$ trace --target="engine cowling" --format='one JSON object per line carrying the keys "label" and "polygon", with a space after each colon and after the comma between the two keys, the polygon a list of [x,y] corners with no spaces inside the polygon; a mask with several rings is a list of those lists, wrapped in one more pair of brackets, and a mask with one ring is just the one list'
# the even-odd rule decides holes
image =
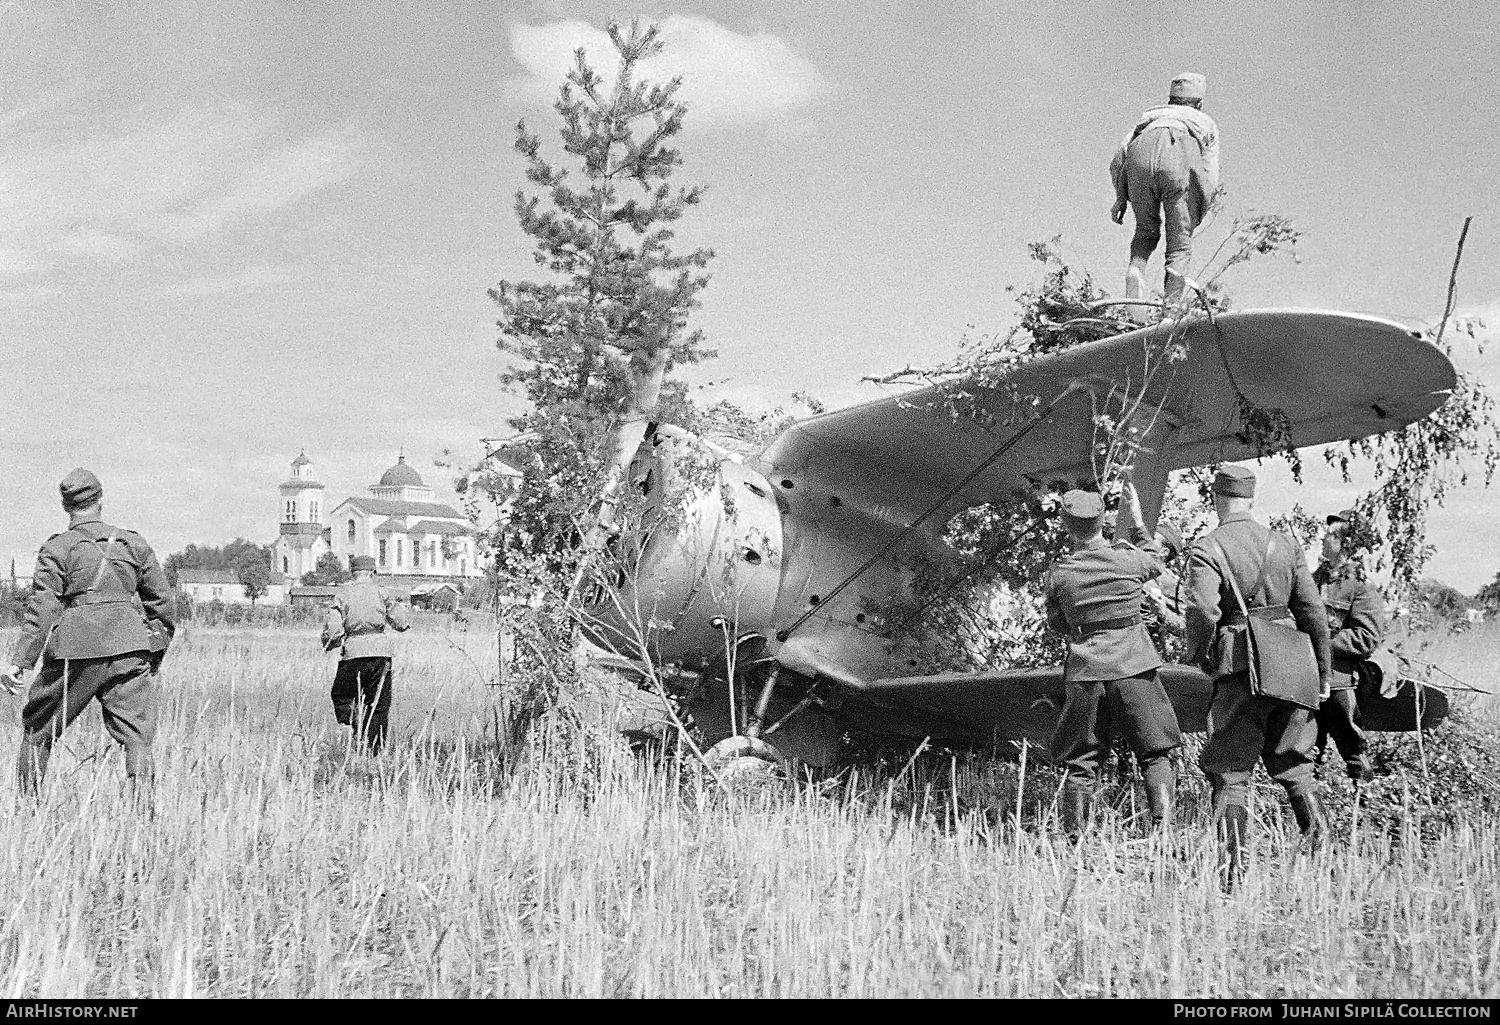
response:
{"label": "engine cowling", "polygon": [[[728,646],[745,633],[769,631],[781,580],[782,550],[781,516],[770,484],[761,474],[730,458],[716,462],[709,482],[671,494],[673,474],[655,471],[653,486],[666,492],[646,495],[652,510],[642,531],[624,550],[640,553],[619,565],[614,584],[585,606],[589,640],[628,658],[639,659],[648,653],[658,665],[677,664],[694,670],[723,659]],[[674,441],[667,440],[668,451],[656,453],[658,463],[668,462]]]}

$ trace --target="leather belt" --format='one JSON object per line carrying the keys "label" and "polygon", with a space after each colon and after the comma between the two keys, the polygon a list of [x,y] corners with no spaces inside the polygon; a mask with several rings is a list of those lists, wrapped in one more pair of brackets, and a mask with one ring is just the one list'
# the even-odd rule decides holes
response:
{"label": "leather belt", "polygon": [[69,608],[90,605],[131,603],[133,595],[113,592],[86,592],[64,601],[64,607]]}
{"label": "leather belt", "polygon": [[[1248,610],[1251,617],[1258,620],[1269,621],[1279,620],[1290,618],[1290,610],[1287,604],[1269,606],[1253,607]],[[1219,626],[1226,626],[1243,625],[1247,618],[1236,609],[1222,616]]]}
{"label": "leather belt", "polygon": [[1111,630],[1123,629],[1138,625],[1143,622],[1143,617],[1138,614],[1074,626],[1069,630],[1069,639],[1074,640],[1082,640],[1099,633]]}

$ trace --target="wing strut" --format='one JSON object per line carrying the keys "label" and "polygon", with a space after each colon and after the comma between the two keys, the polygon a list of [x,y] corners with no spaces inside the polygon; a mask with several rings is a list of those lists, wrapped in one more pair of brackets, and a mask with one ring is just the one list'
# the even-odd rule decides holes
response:
{"label": "wing strut", "polygon": [[829,602],[871,567],[885,557],[909,536],[911,532],[933,515],[946,506],[947,502],[985,472],[1012,447],[1027,436],[1034,428],[1044,421],[1063,400],[1085,386],[1075,379],[1048,404],[1046,408],[1029,423],[999,445],[996,450],[967,475],[942,494],[937,501],[902,529],[887,543],[843,580],[817,605],[811,606],[803,612],[785,629],[777,632],[776,640],[783,643],[821,607]]}

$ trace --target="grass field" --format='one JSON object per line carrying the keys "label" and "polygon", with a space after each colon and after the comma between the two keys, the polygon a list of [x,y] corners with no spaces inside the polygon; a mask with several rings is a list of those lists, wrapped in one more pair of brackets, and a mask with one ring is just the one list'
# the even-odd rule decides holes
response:
{"label": "grass field", "polygon": [[[66,736],[39,806],[19,798],[9,777],[18,731],[5,731],[0,809],[0,996],[795,995],[933,996],[1088,995],[1497,996],[1500,987],[1500,822],[1469,819],[1425,846],[1399,831],[1365,831],[1314,856],[1295,852],[1272,790],[1258,792],[1259,854],[1244,887],[1221,896],[1202,810],[1186,800],[1176,841],[1164,845],[1115,815],[1077,847],[985,809],[979,796],[1015,770],[970,759],[929,759],[913,772],[732,797],[608,751],[599,773],[582,776],[543,764],[506,772],[493,756],[492,635],[413,631],[400,642],[393,749],[382,759],[346,758],[326,697],[334,665],[310,632],[190,629],[169,659],[154,816],[132,812],[122,786],[120,759],[91,711]],[[1500,651],[1494,628],[1436,644],[1427,655],[1464,678],[1485,684]]]}

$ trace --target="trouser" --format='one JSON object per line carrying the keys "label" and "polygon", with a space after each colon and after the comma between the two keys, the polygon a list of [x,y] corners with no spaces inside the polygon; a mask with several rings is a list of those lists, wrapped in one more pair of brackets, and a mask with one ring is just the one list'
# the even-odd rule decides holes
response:
{"label": "trouser", "polygon": [[45,659],[37,678],[30,687],[22,712],[23,736],[17,763],[18,781],[24,790],[35,791],[44,777],[52,746],[92,699],[99,702],[107,733],[124,748],[126,776],[149,782],[154,770],[152,750],[159,711],[159,685],[146,652],[85,659]]}
{"label": "trouser", "polygon": [[1191,257],[1192,237],[1205,212],[1193,186],[1191,170],[1201,162],[1201,150],[1189,133],[1175,128],[1148,128],[1128,144],[1124,169],[1128,195],[1136,222],[1132,240],[1130,267],[1127,273],[1126,296],[1137,299],[1143,293],[1147,262],[1161,240],[1163,223],[1166,231],[1164,292],[1169,303],[1180,302]]}
{"label": "trouser", "polygon": [[1051,746],[1052,758],[1062,764],[1069,780],[1093,785],[1117,731],[1130,744],[1147,784],[1173,783],[1170,752],[1181,745],[1181,735],[1174,710],[1155,670],[1114,681],[1067,682],[1065,701]]}
{"label": "trouser", "polygon": [[1328,739],[1332,737],[1351,777],[1361,778],[1368,773],[1369,764],[1366,754],[1366,738],[1357,721],[1358,714],[1356,692],[1353,688],[1332,690],[1328,699],[1322,702],[1316,716],[1318,731],[1316,747],[1320,754],[1326,747]]}
{"label": "trouser", "polygon": [[378,656],[345,658],[341,660],[332,685],[331,698],[338,723],[353,727],[356,741],[375,753],[383,749],[388,731],[388,719],[393,681],[391,658]]}
{"label": "trouser", "polygon": [[1249,672],[1244,670],[1217,679],[1208,719],[1209,736],[1202,749],[1198,764],[1210,781],[1215,798],[1215,813],[1220,815],[1226,805],[1246,806],[1250,783],[1257,759],[1263,759],[1268,773],[1295,798],[1299,793],[1315,791],[1313,750],[1317,732],[1312,712],[1283,701],[1250,693]]}

